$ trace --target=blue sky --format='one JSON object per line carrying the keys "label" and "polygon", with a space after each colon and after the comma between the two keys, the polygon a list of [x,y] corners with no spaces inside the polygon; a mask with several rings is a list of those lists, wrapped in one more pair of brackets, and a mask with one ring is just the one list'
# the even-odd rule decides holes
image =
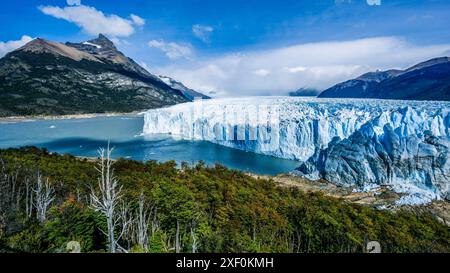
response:
{"label": "blue sky", "polygon": [[377,0],[321,0],[309,1],[291,0],[275,1],[253,0],[240,1],[174,0],[26,0],[22,1],[5,1],[0,12],[0,56],[32,38],[39,37],[59,41],[80,41],[89,39],[102,32],[112,39],[122,51],[155,73],[166,74],[182,81],[190,87],[219,95],[254,94],[282,94],[292,89],[303,87],[324,88],[334,83],[373,69],[402,68],[427,58],[447,54],[450,49],[450,0],[380,0],[381,5],[368,5]]}

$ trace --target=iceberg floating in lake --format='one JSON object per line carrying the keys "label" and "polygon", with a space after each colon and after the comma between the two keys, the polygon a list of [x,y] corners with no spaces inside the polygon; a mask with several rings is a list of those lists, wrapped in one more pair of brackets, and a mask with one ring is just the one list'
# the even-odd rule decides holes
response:
{"label": "iceberg floating in lake", "polygon": [[145,113],[144,134],[171,134],[187,139],[204,140],[230,147],[262,154],[299,161],[299,167],[294,173],[316,180],[325,179],[340,185],[355,185],[361,187],[373,184],[382,185],[410,185],[433,193],[436,198],[442,197],[450,199],[450,102],[433,102],[357,99],[333,99],[274,97],[251,97],[204,100],[176,105],[171,107],[150,110]]}

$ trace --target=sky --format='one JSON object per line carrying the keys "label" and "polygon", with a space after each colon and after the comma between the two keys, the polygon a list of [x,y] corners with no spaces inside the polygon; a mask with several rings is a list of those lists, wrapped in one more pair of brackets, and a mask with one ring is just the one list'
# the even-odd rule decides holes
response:
{"label": "sky", "polygon": [[189,87],[213,96],[283,95],[301,88],[325,89],[337,83],[360,75],[369,71],[397,68],[402,69],[434,57],[450,55],[450,0],[280,0],[276,1],[254,0],[230,0],[224,1],[196,0],[20,0],[16,1],[4,1],[0,10],[0,57],[37,37],[60,42],[89,40],[102,33],[109,37],[119,49],[151,72],[172,77]]}

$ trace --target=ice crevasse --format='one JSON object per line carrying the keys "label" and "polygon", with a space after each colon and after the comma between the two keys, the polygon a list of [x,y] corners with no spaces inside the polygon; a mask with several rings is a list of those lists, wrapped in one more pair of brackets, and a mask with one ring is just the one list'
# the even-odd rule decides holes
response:
{"label": "ice crevasse", "polygon": [[418,203],[426,199],[443,198],[450,199],[450,102],[378,100],[370,99],[330,99],[283,97],[251,97],[204,100],[181,104],[165,108],[149,110],[144,115],[144,134],[170,134],[187,139],[204,140],[230,147],[267,155],[299,161],[299,167],[292,172],[314,180],[323,179],[341,185],[352,185],[365,188],[375,185],[392,185],[396,190],[418,195]]}

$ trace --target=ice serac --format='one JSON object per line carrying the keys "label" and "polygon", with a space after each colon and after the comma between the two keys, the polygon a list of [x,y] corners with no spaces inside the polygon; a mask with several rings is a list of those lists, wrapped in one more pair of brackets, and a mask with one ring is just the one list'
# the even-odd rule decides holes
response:
{"label": "ice serac", "polygon": [[[416,194],[423,199],[445,198],[450,200],[450,148],[449,128],[450,122],[449,109],[419,109],[409,106],[387,110],[374,119],[369,121],[345,139],[335,138],[329,143],[327,148],[319,150],[297,169],[298,173],[312,179],[325,179],[340,185],[356,185],[362,188],[375,184],[380,185],[392,185],[396,191]],[[422,190],[427,190],[433,194],[424,195]]]}
{"label": "ice serac", "polygon": [[169,133],[183,138],[205,140],[226,146],[268,155],[301,161],[295,173],[315,180],[324,179],[340,185],[350,185],[365,188],[377,185],[390,185],[396,190],[411,193],[426,192],[430,198],[450,198],[450,102],[431,102],[357,99],[327,99],[313,98],[259,97],[251,98],[217,99],[181,104],[166,108],[150,110],[145,115],[144,134]]}

